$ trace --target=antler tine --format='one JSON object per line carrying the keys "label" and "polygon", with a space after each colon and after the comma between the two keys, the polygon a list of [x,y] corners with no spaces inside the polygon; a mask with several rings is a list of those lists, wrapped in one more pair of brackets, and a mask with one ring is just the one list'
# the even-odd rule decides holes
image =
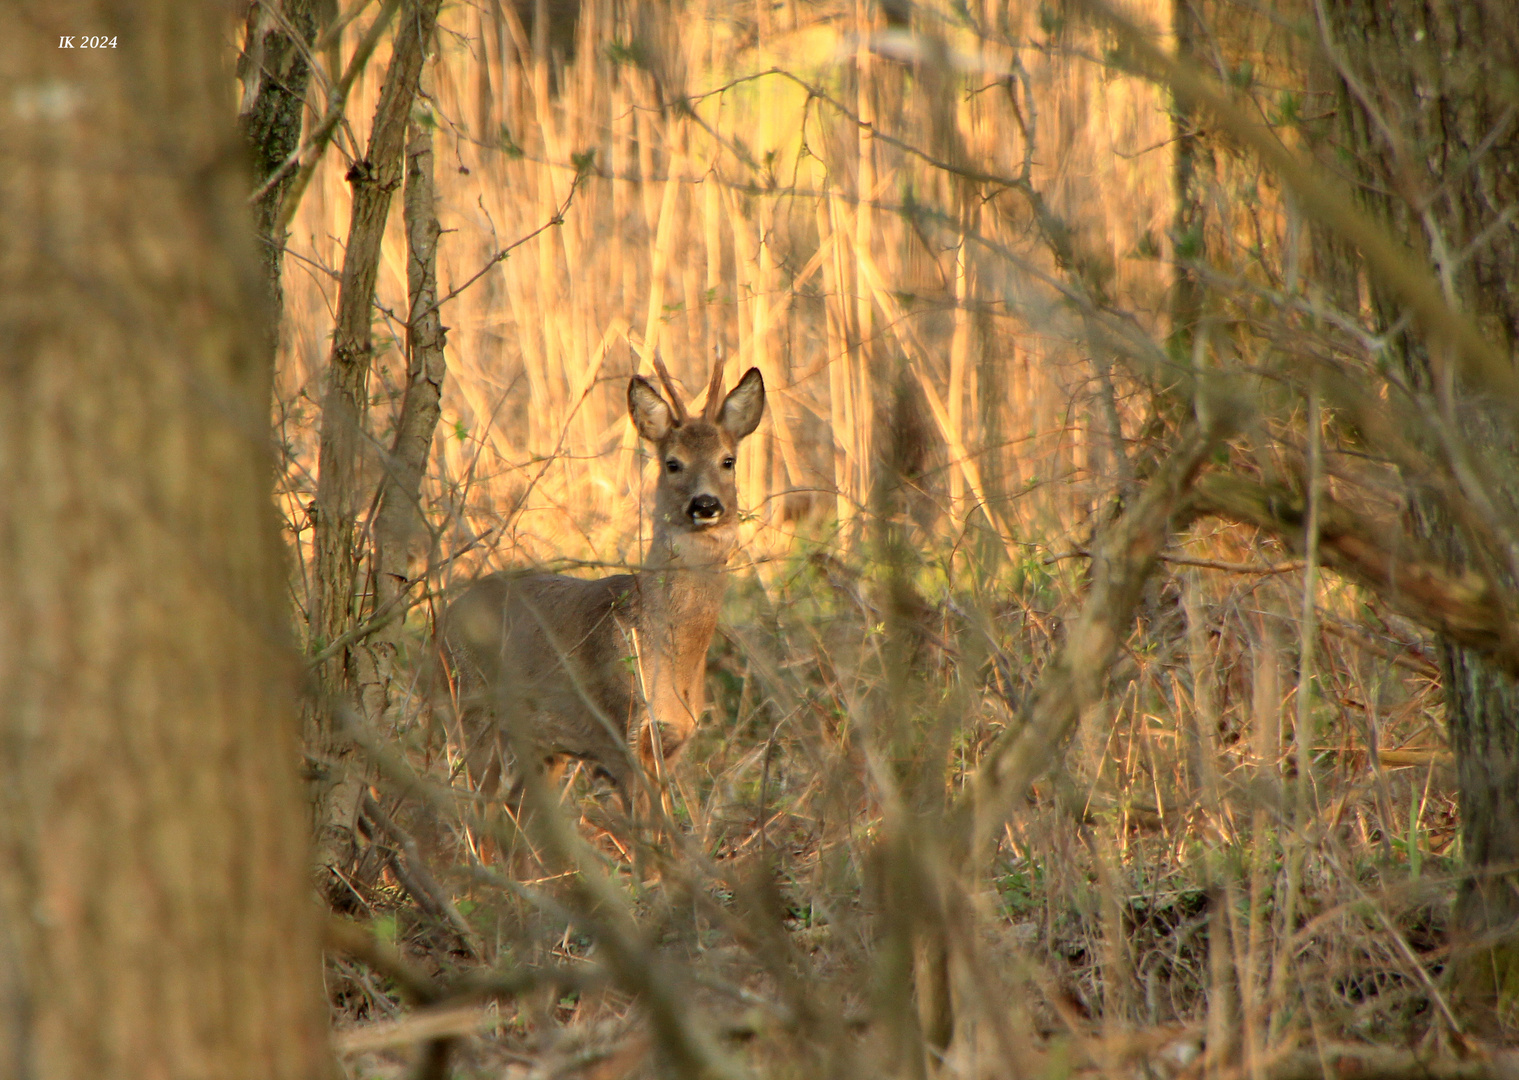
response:
{"label": "antler tine", "polygon": [[661,353],[656,348],[653,360],[653,365],[671,405],[676,414],[678,422],[683,422],[688,418],[685,407],[676,389],[673,381],[662,359]]}
{"label": "antler tine", "polygon": [[704,410],[704,418],[711,422],[716,422],[722,401],[721,395],[725,362],[722,346],[718,345],[715,349],[715,353],[710,375]]}

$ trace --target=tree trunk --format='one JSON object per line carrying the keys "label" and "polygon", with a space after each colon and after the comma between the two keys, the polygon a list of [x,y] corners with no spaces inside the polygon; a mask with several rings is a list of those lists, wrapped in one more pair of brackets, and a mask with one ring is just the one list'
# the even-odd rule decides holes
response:
{"label": "tree trunk", "polygon": [[279,224],[286,194],[296,171],[286,163],[300,146],[306,91],[312,73],[308,58],[316,36],[317,20],[314,0],[286,0],[278,7],[278,19],[268,0],[257,0],[250,9],[239,73],[244,85],[244,105],[238,120],[252,156],[254,190],[259,193],[253,205],[259,248],[258,255],[264,269],[270,314],[265,324],[265,345],[271,369],[276,356],[283,303],[281,276],[286,230]]}
{"label": "tree trunk", "polygon": [[1457,897],[1456,926],[1467,947],[1454,953],[1451,971],[1454,1000],[1486,1030],[1519,1026],[1514,1012],[1519,997],[1519,876],[1511,870],[1519,864],[1519,693],[1512,678],[1496,671],[1479,655],[1449,643],[1442,648],[1442,671],[1446,700],[1446,723],[1457,765],[1463,848],[1470,876],[1464,880]]}
{"label": "tree trunk", "polygon": [[[1199,134],[1201,119],[1198,110],[1177,99],[1172,104],[1172,132],[1174,141],[1172,179],[1174,206],[1170,240],[1175,267],[1170,306],[1170,348],[1176,361],[1187,366],[1193,362],[1193,342],[1203,310],[1203,289],[1192,263],[1206,260],[1206,190],[1214,175],[1212,148]],[[1178,59],[1195,65],[1198,40],[1206,37],[1200,10],[1202,0],[1172,0],[1172,25]]]}
{"label": "tree trunk", "polygon": [[[436,253],[440,231],[434,206],[432,120],[430,116],[413,123],[406,152],[407,168],[403,207],[408,246],[408,361],[407,380],[392,449],[383,464],[375,526],[374,616],[392,618],[368,640],[370,682],[363,690],[366,717],[376,723],[388,708],[395,660],[400,648],[406,593],[414,584],[410,557],[428,534],[420,506],[420,492],[440,411],[442,385],[447,371],[444,352],[446,333],[437,304]],[[422,94],[426,95],[427,74],[424,70]]]}
{"label": "tree trunk", "polygon": [[[404,7],[371,132],[367,155],[348,170],[353,199],[321,424],[314,536],[315,595],[311,610],[313,648],[325,648],[353,628],[362,600],[357,595],[358,543],[355,527],[360,509],[371,496],[360,481],[372,346],[373,301],[380,251],[393,192],[401,185],[404,138],[425,52],[431,43],[440,0],[419,0]],[[328,659],[319,670],[320,699],[308,713],[305,743],[313,781],[311,794],[317,865],[341,871],[354,861],[354,825],[364,775],[354,759],[356,748],[346,731],[345,709],[352,707],[356,679],[352,645]]]}
{"label": "tree trunk", "polygon": [[[310,901],[297,762],[294,674],[269,461],[270,368],[261,355],[262,287],[246,203],[249,182],[227,98],[222,10],[187,0],[133,6],[75,1],[13,14],[0,38],[0,139],[8,158],[0,177],[0,345],[6,385],[0,404],[0,806],[0,1076],[61,1078],[312,1078],[328,1074],[317,913]],[[103,35],[109,46],[85,49],[80,33]]]}
{"label": "tree trunk", "polygon": [[[1394,233],[1418,253],[1431,252],[1457,303],[1477,316],[1488,336],[1511,354],[1519,336],[1519,301],[1511,280],[1519,259],[1519,236],[1498,217],[1519,203],[1519,151],[1507,82],[1519,61],[1519,24],[1504,0],[1336,0],[1328,5],[1329,56],[1339,71],[1341,132],[1358,162],[1367,201]],[[1469,871],[1456,900],[1457,943],[1449,973],[1459,1012],[1485,1033],[1514,1022],[1519,992],[1519,839],[1519,686],[1478,653],[1447,640],[1442,650],[1448,736],[1457,761],[1464,852]],[[1484,497],[1511,532],[1519,500],[1519,452],[1511,426],[1471,389],[1446,381],[1422,341],[1400,332],[1390,344],[1406,380],[1455,436],[1458,452],[1479,462]],[[1413,518],[1420,533],[1458,568],[1480,567],[1514,587],[1519,582],[1457,522],[1458,515],[1411,476]],[[1373,298],[1382,328],[1393,326],[1402,309],[1374,291]],[[1450,448],[1435,445],[1431,456],[1452,463]]]}

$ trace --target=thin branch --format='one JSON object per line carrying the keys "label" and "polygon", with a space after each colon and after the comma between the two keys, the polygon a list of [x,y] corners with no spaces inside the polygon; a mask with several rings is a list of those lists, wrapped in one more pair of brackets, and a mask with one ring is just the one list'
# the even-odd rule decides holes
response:
{"label": "thin branch", "polygon": [[417,322],[441,308],[479,280],[492,268],[509,257],[513,251],[531,241],[549,229],[563,224],[565,216],[582,181],[590,173],[581,169],[576,175],[564,200],[551,217],[541,226],[493,254],[477,272],[447,294],[413,316],[413,322]]}
{"label": "thin branch", "polygon": [[571,989],[591,989],[603,981],[600,971],[590,965],[539,967],[517,966],[473,972],[450,984],[440,984],[403,955],[396,946],[379,938],[362,925],[347,919],[330,917],[323,926],[324,947],[329,951],[343,954],[361,962],[394,983],[403,996],[418,1006],[457,1006],[473,1001],[510,999],[545,985]]}
{"label": "thin branch", "polygon": [[324,925],[324,945],[328,950],[344,954],[362,962],[378,973],[391,980],[406,998],[417,1004],[431,1004],[441,999],[442,992],[428,975],[403,956],[395,946],[378,938],[366,928],[349,920],[332,917]]}
{"label": "thin branch", "polygon": [[308,670],[315,670],[354,644],[367,638],[386,626],[395,619],[404,616],[412,607],[426,599],[426,594],[407,600],[407,596],[413,586],[426,579],[428,574],[423,574],[408,582],[392,599],[382,606],[367,620],[343,633],[307,661]]}
{"label": "thin branch", "polygon": [[397,871],[408,891],[424,910],[433,909],[432,914],[441,915],[453,927],[472,954],[477,957],[484,956],[479,936],[464,918],[451,898],[434,877],[422,856],[416,840],[391,817],[369,793],[365,792],[361,800],[361,812],[399,848]]}
{"label": "thin branch", "polygon": [[248,197],[248,204],[253,205],[287,174],[309,152],[309,157],[292,183],[282,206],[276,234],[281,235],[288,226],[307,186],[329,142],[343,118],[349,93],[356,78],[366,65],[385,30],[400,5],[400,0],[387,0],[384,6],[356,48],[341,78],[326,112],[305,142]]}
{"label": "thin branch", "polygon": [[[1293,572],[1302,569],[1305,565],[1302,560],[1292,560],[1275,564],[1258,564],[1196,558],[1176,555],[1162,554],[1158,556],[1159,561],[1175,565],[1212,569],[1233,573],[1256,575],[1270,575]],[[1071,558],[1091,558],[1091,552],[1085,547],[1047,555],[1041,561],[1045,566]]]}
{"label": "thin branch", "polygon": [[1320,620],[1320,626],[1324,632],[1349,642],[1363,650],[1420,675],[1433,679],[1440,678],[1440,667],[1425,656],[1420,646],[1398,643],[1400,647],[1386,645],[1355,629],[1332,621]]}
{"label": "thin branch", "polygon": [[[1424,557],[1418,546],[1398,529],[1366,520],[1322,492],[1318,541],[1321,564],[1373,590],[1393,608],[1427,628],[1488,656],[1492,662],[1512,674],[1519,675],[1519,648],[1514,647],[1517,600],[1477,573],[1454,574],[1443,563]],[[1306,510],[1301,495],[1286,488],[1262,484],[1234,474],[1214,474],[1199,482],[1194,496],[1197,512],[1256,525],[1300,552],[1305,547]]]}

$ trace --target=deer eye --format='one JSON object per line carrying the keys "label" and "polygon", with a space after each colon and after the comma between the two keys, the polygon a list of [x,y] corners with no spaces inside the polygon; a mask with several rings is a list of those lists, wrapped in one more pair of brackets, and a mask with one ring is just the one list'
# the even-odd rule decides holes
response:
{"label": "deer eye", "polygon": [[730,456],[724,457],[721,463],[723,468],[730,470],[734,468],[735,462],[734,456]]}
{"label": "deer eye", "polygon": [[677,459],[673,457],[666,460],[665,465],[667,472],[672,474],[680,472],[683,468],[682,463]]}

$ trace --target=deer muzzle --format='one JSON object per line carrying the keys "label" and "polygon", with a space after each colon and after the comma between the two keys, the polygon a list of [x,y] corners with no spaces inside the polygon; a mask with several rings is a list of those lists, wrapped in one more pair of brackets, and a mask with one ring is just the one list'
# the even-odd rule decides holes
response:
{"label": "deer muzzle", "polygon": [[716,496],[709,494],[700,494],[691,499],[687,509],[687,513],[693,524],[702,527],[708,527],[716,524],[723,518],[724,510],[722,503]]}

